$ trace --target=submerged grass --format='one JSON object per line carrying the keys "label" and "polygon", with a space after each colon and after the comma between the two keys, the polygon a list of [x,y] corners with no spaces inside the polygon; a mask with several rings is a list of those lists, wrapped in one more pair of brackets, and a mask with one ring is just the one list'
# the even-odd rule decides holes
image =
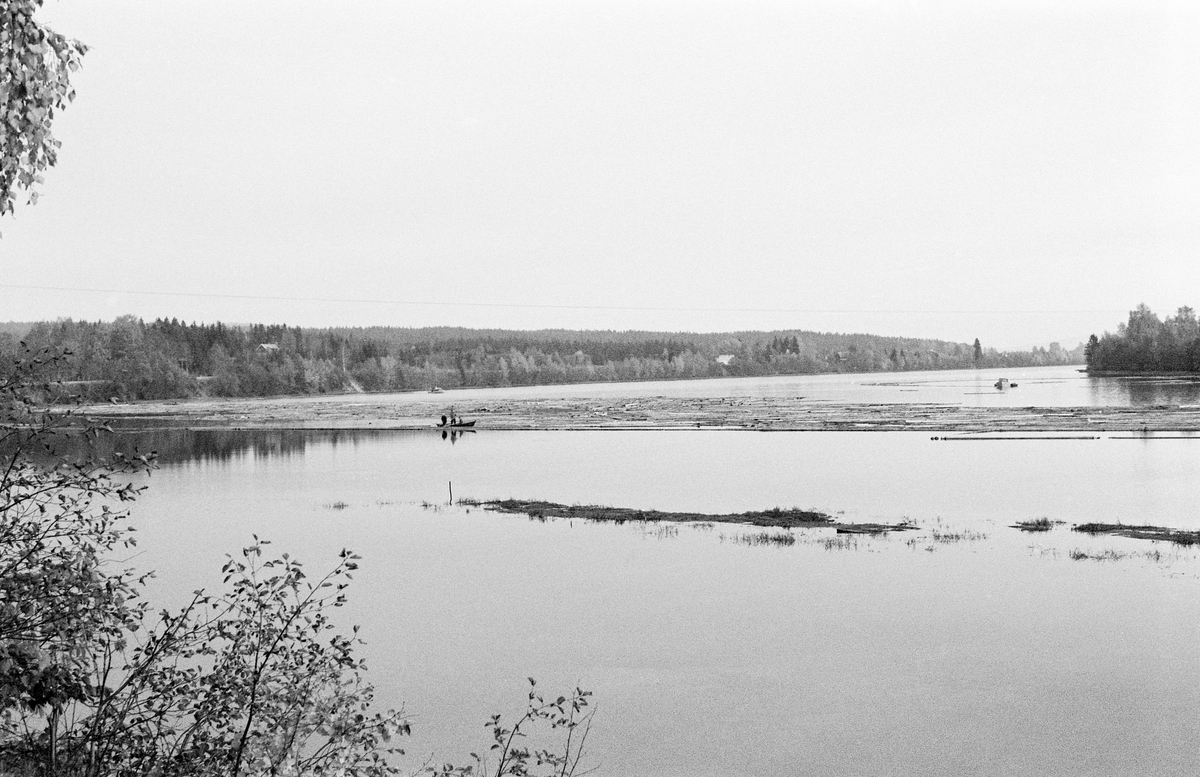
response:
{"label": "submerged grass", "polygon": [[1113,561],[1123,559],[1130,554],[1112,549],[1107,549],[1097,552],[1089,553],[1081,549],[1076,548],[1070,551],[1068,555],[1073,560]]}
{"label": "submerged grass", "polygon": [[948,531],[940,531],[934,528],[931,533],[931,539],[935,542],[946,543],[970,541],[978,541],[986,539],[987,535],[981,532],[970,530]]}
{"label": "submerged grass", "polygon": [[858,550],[858,540],[855,535],[842,533],[831,537],[820,538],[819,543],[826,551],[843,550]]}
{"label": "submerged grass", "polygon": [[1184,551],[1166,552],[1156,548],[1144,551],[1124,551],[1113,549],[1105,549],[1098,551],[1087,551],[1077,548],[1068,552],[1068,556],[1073,560],[1114,561],[1125,559],[1141,558],[1157,564],[1168,564],[1181,559],[1180,553]]}
{"label": "submerged grass", "polygon": [[737,535],[733,538],[736,543],[754,546],[770,545],[781,546],[790,546],[796,543],[796,536],[790,532],[772,532],[764,531]]}
{"label": "submerged grass", "polygon": [[1013,528],[1017,528],[1023,531],[1032,532],[1041,532],[1048,531],[1052,528],[1053,524],[1048,517],[1040,517],[1038,518],[1025,521],[1020,521],[1012,525]]}
{"label": "submerged grass", "polygon": [[909,547],[915,550],[919,548],[927,552],[931,553],[935,551],[935,547],[928,538],[915,537],[906,540],[905,544]]}
{"label": "submerged grass", "polygon": [[647,529],[643,531],[643,536],[651,536],[657,539],[672,539],[678,537],[679,527],[673,524],[656,525],[653,529]]}

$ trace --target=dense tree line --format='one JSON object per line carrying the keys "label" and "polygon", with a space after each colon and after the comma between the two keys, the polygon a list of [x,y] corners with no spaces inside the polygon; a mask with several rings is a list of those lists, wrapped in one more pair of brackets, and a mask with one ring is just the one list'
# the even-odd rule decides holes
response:
{"label": "dense tree line", "polygon": [[1161,320],[1145,304],[1141,304],[1130,312],[1128,322],[1120,324],[1116,333],[1106,333],[1101,337],[1091,336],[1085,348],[1085,357],[1089,371],[1141,372],[1200,372],[1200,324],[1193,309],[1185,306],[1178,309],[1175,316]]}
{"label": "dense tree line", "polygon": [[401,391],[472,386],[507,386],[744,376],[1032,366],[1081,362],[1083,346],[1070,352],[1056,345],[1019,352],[1004,352],[940,340],[810,332],[667,333],[636,331],[518,331],[451,328],[305,328],[276,325],[187,324],[173,319],[148,322],[126,315],[111,322],[58,321],[0,327],[0,356],[16,352],[22,340],[34,348],[67,348],[75,355],[68,373],[57,376],[95,397],[164,398],[199,395],[246,396],[353,391]]}

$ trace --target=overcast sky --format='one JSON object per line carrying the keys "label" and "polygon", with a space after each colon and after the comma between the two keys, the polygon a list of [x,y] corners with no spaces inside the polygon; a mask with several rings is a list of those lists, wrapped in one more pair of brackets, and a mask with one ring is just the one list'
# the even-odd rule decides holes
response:
{"label": "overcast sky", "polygon": [[0,222],[0,320],[142,316],[206,321],[693,330],[794,328],[935,337],[1007,347],[1075,341],[1116,325],[1140,301],[1164,315],[1185,304],[1200,306],[1200,16],[1192,3],[948,2],[415,2],[344,0],[48,0],[42,18],[92,46],[76,79],[78,98],[54,125],[63,148],[38,201]]}

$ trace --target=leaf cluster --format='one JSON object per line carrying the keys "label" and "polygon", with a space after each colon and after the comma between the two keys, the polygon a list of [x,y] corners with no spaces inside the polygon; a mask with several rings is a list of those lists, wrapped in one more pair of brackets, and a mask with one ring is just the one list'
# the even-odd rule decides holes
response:
{"label": "leaf cluster", "polygon": [[[226,587],[216,596],[199,591],[181,612],[160,612],[158,622],[141,642],[123,655],[119,670],[114,662],[105,666],[103,692],[91,700],[83,724],[70,732],[74,774],[149,775],[383,775],[397,773],[388,756],[403,753],[389,743],[410,730],[401,711],[372,712],[373,689],[364,679],[365,665],[353,655],[359,638],[337,633],[328,612],[345,603],[344,589],[358,558],[345,550],[335,568],[317,581],[308,581],[301,563],[288,557],[266,558],[267,541],[258,539],[224,565]],[[98,752],[106,770],[93,772],[82,767]]]}
{"label": "leaf cluster", "polygon": [[38,196],[35,186],[43,182],[42,172],[56,164],[60,143],[50,130],[57,111],[63,110],[76,95],[70,84],[70,76],[79,66],[87,47],[40,24],[34,17],[43,0],[7,0],[0,7],[0,107],[3,145],[0,149],[0,215],[13,211],[16,189],[28,190],[30,204],[36,203]]}
{"label": "leaf cluster", "polygon": [[111,570],[105,558],[111,551],[136,545],[124,506],[140,491],[131,477],[152,467],[153,456],[117,454],[103,462],[67,457],[60,449],[80,449],[74,438],[95,438],[102,429],[73,426],[68,397],[47,378],[68,354],[26,351],[0,379],[0,725],[9,725],[14,710],[33,711],[83,698],[92,692],[89,659],[93,648],[121,649],[127,633],[137,626],[142,611],[135,598],[139,582],[131,570]]}

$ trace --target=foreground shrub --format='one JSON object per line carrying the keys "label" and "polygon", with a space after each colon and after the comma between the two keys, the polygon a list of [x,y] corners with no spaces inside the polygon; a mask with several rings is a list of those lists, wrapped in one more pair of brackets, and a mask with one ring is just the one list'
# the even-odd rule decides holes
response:
{"label": "foreground shrub", "polygon": [[[301,563],[285,553],[275,559],[264,553],[269,543],[257,538],[223,566],[223,588],[215,594],[199,590],[182,610],[153,613],[143,594],[146,575],[113,567],[113,552],[136,545],[126,506],[142,489],[134,483],[154,466],[153,453],[98,455],[97,438],[112,431],[82,424],[61,386],[46,378],[60,372],[66,354],[23,350],[0,376],[0,774],[37,777],[245,777],[261,775],[330,775],[368,777],[399,773],[393,739],[411,731],[401,711],[375,712],[364,663],[355,656],[357,626],[348,637],[336,630],[330,614],[346,602],[345,591],[360,558],[344,549],[334,569],[320,578],[308,578]],[[586,690],[547,700],[534,691],[532,678],[527,710],[510,728],[496,715],[486,724],[492,733],[494,759],[472,755],[473,765],[425,768],[434,775],[573,775],[581,759],[591,719]],[[540,728],[561,736],[553,747],[536,748],[527,744]]]}
{"label": "foreground shrub", "polygon": [[332,572],[311,583],[296,559],[263,557],[266,542],[257,540],[225,565],[225,589],[216,595],[200,592],[180,612],[152,614],[142,595],[144,577],[112,566],[112,551],[135,545],[125,506],[140,490],[133,477],[153,467],[153,455],[120,455],[98,460],[90,444],[104,430],[77,424],[69,399],[45,376],[57,373],[65,354],[24,351],[0,379],[0,771],[17,774],[76,775],[169,775],[318,774],[378,775],[396,772],[387,757],[400,752],[388,743],[409,728],[400,711],[371,712],[372,690],[353,651],[359,640],[339,634],[329,619],[330,610],[340,606],[357,557],[345,550]]}

